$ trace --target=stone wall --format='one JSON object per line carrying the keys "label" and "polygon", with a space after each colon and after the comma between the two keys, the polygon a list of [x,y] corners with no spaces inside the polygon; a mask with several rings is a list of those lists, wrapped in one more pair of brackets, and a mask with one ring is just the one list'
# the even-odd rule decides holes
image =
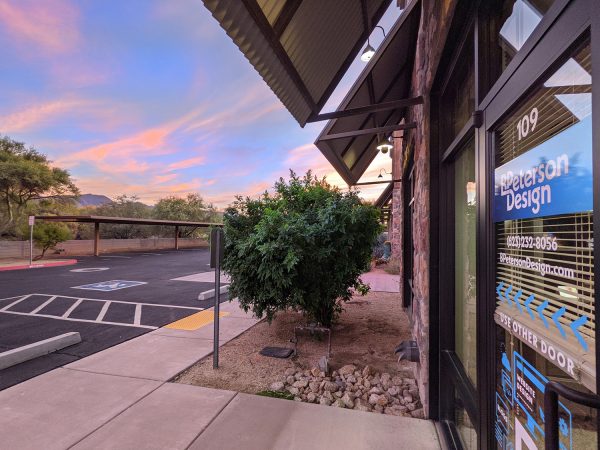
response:
{"label": "stone wall", "polygon": [[[429,414],[429,276],[430,244],[429,240],[430,224],[430,175],[429,154],[430,132],[430,93],[457,0],[422,0],[421,23],[416,47],[415,62],[412,78],[411,97],[420,95],[424,96],[424,104],[411,107],[406,122],[415,121],[418,127],[406,133],[404,139],[413,144],[415,189],[415,204],[412,227],[414,251],[413,260],[413,276],[414,298],[412,306],[412,331],[419,347],[420,355],[420,363],[416,365],[415,372],[426,416]],[[402,195],[401,186],[394,186],[394,225],[398,230],[400,237],[402,230]],[[401,236],[399,248],[401,253]]]}
{"label": "stone wall", "polygon": [[[174,238],[148,238],[144,239],[100,239],[100,252],[105,253],[135,251],[147,251],[174,248]],[[59,256],[84,256],[93,254],[93,240],[68,240],[57,245],[57,249],[61,250],[58,255],[52,250],[47,250],[46,257]],[[29,241],[0,241],[0,259],[5,258],[29,258]],[[208,243],[202,239],[179,238],[179,248],[190,248],[207,247]],[[40,254],[41,250],[35,249],[33,254]]]}

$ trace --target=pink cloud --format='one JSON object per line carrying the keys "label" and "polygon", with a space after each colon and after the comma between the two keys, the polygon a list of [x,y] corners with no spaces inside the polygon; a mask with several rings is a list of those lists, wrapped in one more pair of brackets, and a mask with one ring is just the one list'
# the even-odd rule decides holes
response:
{"label": "pink cloud", "polygon": [[79,19],[79,12],[71,3],[65,0],[0,0],[0,23],[18,46],[27,49],[34,48],[38,51],[47,54],[63,54],[71,52],[79,46],[81,41],[81,36],[78,25]]}
{"label": "pink cloud", "polygon": [[167,166],[167,170],[171,171],[176,170],[184,169],[197,166],[203,164],[206,158],[203,156],[200,156],[191,158],[182,160],[172,163]]}

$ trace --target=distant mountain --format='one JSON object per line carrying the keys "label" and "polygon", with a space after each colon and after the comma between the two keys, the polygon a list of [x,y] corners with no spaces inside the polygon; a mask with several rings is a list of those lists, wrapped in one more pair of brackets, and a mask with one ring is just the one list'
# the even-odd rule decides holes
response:
{"label": "distant mountain", "polygon": [[88,194],[82,194],[76,199],[78,206],[82,207],[83,206],[99,206],[112,203],[111,199],[104,195]]}

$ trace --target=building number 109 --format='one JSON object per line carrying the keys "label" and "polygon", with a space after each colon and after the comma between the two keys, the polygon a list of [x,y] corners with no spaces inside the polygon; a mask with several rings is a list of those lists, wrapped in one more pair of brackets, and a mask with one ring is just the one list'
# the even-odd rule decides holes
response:
{"label": "building number 109", "polygon": [[530,131],[533,132],[536,126],[539,114],[538,110],[535,106],[529,114],[524,115],[518,122],[516,127],[518,132],[518,141],[524,138],[528,135]]}

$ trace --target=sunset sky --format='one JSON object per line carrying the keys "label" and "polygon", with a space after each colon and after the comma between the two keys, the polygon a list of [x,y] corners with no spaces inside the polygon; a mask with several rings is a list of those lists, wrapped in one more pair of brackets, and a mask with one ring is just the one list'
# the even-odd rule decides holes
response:
{"label": "sunset sky", "polygon": [[[0,0],[0,133],[33,146],[49,156],[57,166],[69,169],[82,193],[103,194],[113,198],[119,194],[136,195],[148,205],[165,196],[197,192],[220,208],[228,205],[236,194],[256,195],[269,188],[279,176],[285,176],[290,168],[300,173],[310,169],[341,187],[345,184],[313,144],[324,123],[299,126],[204,7],[200,0]],[[358,58],[324,110],[334,109],[364,66]],[[362,180],[375,180],[382,166],[391,171],[389,155],[379,155]],[[393,2],[381,24],[388,30],[400,12]],[[380,185],[363,191],[365,198],[376,198],[384,187]],[[381,32],[376,29],[371,42],[376,48],[382,40]]]}

